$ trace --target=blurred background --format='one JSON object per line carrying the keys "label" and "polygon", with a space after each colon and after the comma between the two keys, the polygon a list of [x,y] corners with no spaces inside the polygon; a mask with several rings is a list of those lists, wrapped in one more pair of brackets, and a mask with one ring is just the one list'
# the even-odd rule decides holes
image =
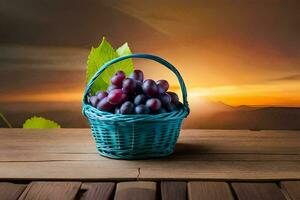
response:
{"label": "blurred background", "polygon": [[[92,46],[97,47],[103,35],[116,48],[127,41],[134,53],[149,53],[158,55],[168,60],[178,68],[187,83],[191,114],[184,124],[185,128],[248,129],[254,130],[273,129],[300,130],[300,1],[260,0],[245,0],[241,1],[223,0],[202,1],[198,0],[154,0],[150,1],[132,0],[50,0],[0,0],[0,112],[12,123],[13,127],[21,127],[24,120],[33,115],[45,117],[56,121],[63,127],[89,127],[81,112],[81,97],[86,84],[85,73],[87,56]],[[170,80],[172,91],[181,92],[178,84],[171,72],[150,61],[135,60],[135,67],[144,70],[147,77]]]}

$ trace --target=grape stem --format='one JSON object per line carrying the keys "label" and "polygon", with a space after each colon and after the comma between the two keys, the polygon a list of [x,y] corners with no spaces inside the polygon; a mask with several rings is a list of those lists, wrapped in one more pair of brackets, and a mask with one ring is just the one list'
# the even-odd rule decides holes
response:
{"label": "grape stem", "polygon": [[13,128],[9,121],[6,119],[2,113],[0,113],[0,117],[6,124],[9,128]]}

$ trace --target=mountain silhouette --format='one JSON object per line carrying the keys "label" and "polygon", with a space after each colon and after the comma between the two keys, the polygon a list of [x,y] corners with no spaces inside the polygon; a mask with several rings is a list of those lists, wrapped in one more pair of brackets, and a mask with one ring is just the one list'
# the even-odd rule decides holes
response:
{"label": "mountain silhouette", "polygon": [[[208,100],[207,105],[210,103],[219,108],[214,110],[212,109],[205,113],[200,110],[195,110],[192,108],[191,113],[184,122],[183,128],[215,129],[236,129],[259,130],[300,130],[300,108],[290,107],[266,107],[262,108],[245,106],[241,107],[235,107],[229,106],[220,102],[209,102]],[[86,118],[81,113],[81,102],[67,102],[69,103],[59,102],[53,102],[33,103],[27,102],[29,103],[0,103],[0,109],[1,111],[11,123],[13,127],[22,127],[23,122],[28,118],[35,115],[48,118],[57,122],[64,128],[89,128]]]}
{"label": "mountain silhouette", "polygon": [[205,116],[193,115],[188,119],[184,122],[184,127],[189,128],[218,129],[238,129],[261,130],[300,130],[300,108],[294,107],[269,107],[261,108],[244,106],[242,107],[233,108],[230,110],[217,112],[210,115]]}

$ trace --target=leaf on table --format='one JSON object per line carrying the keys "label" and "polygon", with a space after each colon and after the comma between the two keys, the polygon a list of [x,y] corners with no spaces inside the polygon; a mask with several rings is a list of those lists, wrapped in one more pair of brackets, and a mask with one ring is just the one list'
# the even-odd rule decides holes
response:
{"label": "leaf on table", "polygon": [[[131,52],[126,42],[124,45],[122,45],[116,52],[113,48],[104,37],[103,38],[100,45],[96,48],[92,48],[87,61],[87,71],[86,76],[87,82],[89,82],[96,72],[107,62],[121,56],[131,54]],[[128,75],[133,71],[133,64],[131,59],[129,60],[123,61],[115,64],[109,67],[99,76],[91,87],[91,92],[93,96],[96,92],[106,90],[107,88],[110,84],[110,80],[113,75],[119,70],[123,70],[127,76]]]}
{"label": "leaf on table", "polygon": [[24,124],[23,123],[23,128],[30,129],[39,129],[56,128],[60,128],[60,125],[53,121],[40,117],[37,117],[35,116],[31,118],[26,120]]}

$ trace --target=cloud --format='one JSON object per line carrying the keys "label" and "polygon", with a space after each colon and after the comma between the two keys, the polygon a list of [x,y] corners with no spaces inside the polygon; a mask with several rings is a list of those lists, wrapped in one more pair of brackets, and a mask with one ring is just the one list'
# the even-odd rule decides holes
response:
{"label": "cloud", "polygon": [[300,72],[299,74],[295,74],[286,76],[283,76],[278,78],[272,79],[268,79],[271,81],[289,81],[300,80]]}
{"label": "cloud", "polygon": [[34,69],[43,70],[41,69],[50,70],[84,70],[86,65],[86,59],[88,54],[88,50],[83,48],[67,47],[40,46],[35,46],[11,45],[0,45],[0,70],[23,69],[23,70],[27,69],[29,70]]}

